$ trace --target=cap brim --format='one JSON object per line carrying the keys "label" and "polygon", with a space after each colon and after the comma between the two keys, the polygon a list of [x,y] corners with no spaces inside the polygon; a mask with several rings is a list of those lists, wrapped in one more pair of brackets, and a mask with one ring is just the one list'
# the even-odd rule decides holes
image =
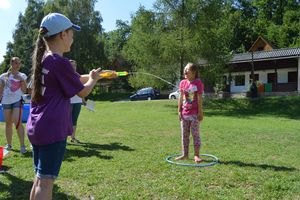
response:
{"label": "cap brim", "polygon": [[81,30],[81,27],[77,25],[73,24],[72,27],[74,30],[79,31]]}

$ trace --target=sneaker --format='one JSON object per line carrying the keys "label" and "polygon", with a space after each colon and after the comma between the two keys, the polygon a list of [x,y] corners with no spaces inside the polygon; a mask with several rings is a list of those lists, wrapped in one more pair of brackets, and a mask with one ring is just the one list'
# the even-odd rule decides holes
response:
{"label": "sneaker", "polygon": [[72,138],[71,141],[73,143],[80,143],[80,141],[78,139],[74,138]]}
{"label": "sneaker", "polygon": [[12,149],[12,145],[7,144],[5,147],[6,150],[9,151]]}
{"label": "sneaker", "polygon": [[21,146],[20,151],[21,154],[25,154],[27,151],[25,146]]}

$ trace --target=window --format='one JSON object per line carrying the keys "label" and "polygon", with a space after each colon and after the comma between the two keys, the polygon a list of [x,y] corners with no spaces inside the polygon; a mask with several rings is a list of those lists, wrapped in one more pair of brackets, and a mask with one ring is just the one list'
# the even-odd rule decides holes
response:
{"label": "window", "polygon": [[142,95],[147,94],[147,89],[142,89],[137,92],[138,95]]}
{"label": "window", "polygon": [[263,48],[265,47],[261,46],[257,48],[257,51],[263,51],[265,49]]}
{"label": "window", "polygon": [[298,78],[297,76],[297,72],[296,71],[294,72],[288,72],[288,83],[296,83]]}
{"label": "window", "polygon": [[245,75],[239,75],[235,76],[235,86],[244,86],[245,84]]}

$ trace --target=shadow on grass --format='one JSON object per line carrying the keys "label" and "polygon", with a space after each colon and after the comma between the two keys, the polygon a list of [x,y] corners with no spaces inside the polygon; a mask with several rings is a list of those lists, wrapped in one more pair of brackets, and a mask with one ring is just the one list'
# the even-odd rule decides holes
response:
{"label": "shadow on grass", "polygon": [[21,157],[31,158],[32,156],[32,152],[30,148],[30,151],[27,147],[27,152],[23,154],[21,154],[19,150],[12,149],[10,153],[13,152],[15,153],[13,154],[20,154]]}
{"label": "shadow on grass", "polygon": [[[247,99],[249,98],[241,99],[206,99],[203,104],[205,116],[218,116],[241,117],[245,118],[259,115],[285,117],[291,119],[300,119],[300,97],[296,96],[288,96],[284,97],[268,97],[253,99]],[[177,105],[166,105],[174,110],[174,114],[178,115],[177,114]]]}
{"label": "shadow on grass", "polygon": [[277,166],[273,165],[263,164],[247,163],[239,161],[219,161],[219,164],[228,165],[235,165],[241,167],[249,167],[260,168],[265,170],[282,171],[297,171],[299,170],[293,167]]}
{"label": "shadow on grass", "polygon": [[[28,199],[29,199],[32,186],[33,182],[29,181],[23,180],[9,173],[9,170],[8,172],[1,174],[0,174],[0,178],[2,177],[1,176],[5,176],[10,182],[9,186],[4,184],[0,181],[0,193],[4,194],[8,192],[8,194],[5,199],[21,200]],[[76,197],[65,194],[61,192],[57,192],[61,189],[54,184],[53,195],[53,199],[68,200],[66,199],[78,200]],[[4,167],[6,171],[9,169]]]}
{"label": "shadow on grass", "polygon": [[[128,151],[133,151],[135,150],[125,145],[122,145],[122,143],[114,142],[115,143],[105,144],[85,143],[77,143],[79,144],[68,143],[67,147],[66,154],[65,152],[64,160],[67,161],[74,161],[73,157],[89,157],[94,156],[99,158],[108,160],[113,158],[112,156],[102,155],[101,150],[115,151],[119,150]],[[68,147],[69,146],[71,146],[72,148],[69,148]],[[74,149],[73,147],[77,147],[75,148]]]}
{"label": "shadow on grass", "polygon": [[225,116],[238,117],[242,116],[245,117],[249,117],[257,115],[268,115],[273,116],[284,117],[292,119],[300,119],[300,97],[291,96],[289,97],[273,97],[253,99],[228,99],[214,100],[206,102],[207,110],[208,111],[204,113],[208,116],[218,115]]}

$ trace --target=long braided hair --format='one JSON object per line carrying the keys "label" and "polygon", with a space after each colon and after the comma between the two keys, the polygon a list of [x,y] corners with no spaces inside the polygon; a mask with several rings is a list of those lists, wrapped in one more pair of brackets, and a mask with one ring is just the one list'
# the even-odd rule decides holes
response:
{"label": "long braided hair", "polygon": [[35,44],[35,48],[32,57],[32,76],[31,80],[32,84],[32,102],[39,102],[42,98],[42,61],[47,48],[45,39],[43,36],[48,32],[47,29],[43,28],[42,27],[39,31],[39,34]]}

